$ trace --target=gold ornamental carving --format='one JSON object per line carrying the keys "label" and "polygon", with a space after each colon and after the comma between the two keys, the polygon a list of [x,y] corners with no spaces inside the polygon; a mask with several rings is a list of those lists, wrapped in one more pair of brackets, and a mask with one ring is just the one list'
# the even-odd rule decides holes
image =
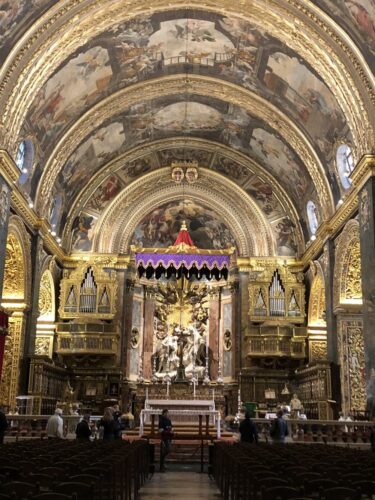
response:
{"label": "gold ornamental carving", "polygon": [[3,293],[3,298],[11,300],[23,300],[24,298],[25,271],[24,264],[24,259],[21,244],[18,238],[13,234],[9,234],[7,240],[6,246],[5,265]]}
{"label": "gold ornamental carving", "polygon": [[59,142],[46,163],[39,185],[36,198],[36,207],[45,212],[49,203],[53,186],[56,178],[70,156],[86,136],[92,131],[94,122],[96,127],[117,113],[119,109],[124,109],[138,102],[169,95],[179,95],[187,92],[187,88],[190,95],[207,95],[236,105],[270,124],[304,161],[306,167],[315,185],[324,221],[334,213],[332,194],[322,164],[312,146],[293,121],[288,118],[275,106],[263,98],[250,91],[216,78],[190,75],[188,81],[185,74],[153,79],[121,90],[104,99],[84,114],[80,120],[76,122]]}
{"label": "gold ornamental carving", "polygon": [[[240,11],[236,3],[227,0],[222,0],[219,9],[234,17],[240,16],[255,24],[260,29],[264,29],[293,49],[311,65],[328,85],[336,97],[345,115],[349,117],[349,122],[359,148],[363,152],[370,149],[371,139],[374,135],[367,113],[366,107],[357,88],[364,88],[373,101],[373,80],[370,70],[362,58],[358,56],[358,51],[352,41],[347,37],[343,38],[341,29],[319,9],[300,0],[270,1],[253,3],[241,2]],[[88,5],[82,0],[71,0],[69,4],[75,17],[71,18],[69,8],[55,6],[23,36],[22,42],[11,52],[2,69],[0,92],[4,122],[12,125],[8,135],[8,143],[14,143],[23,122],[28,107],[32,101],[32,97],[67,56],[77,50],[81,41],[81,34],[85,32],[85,39],[88,40],[111,26],[132,18],[136,14],[148,13],[152,7],[155,11],[186,8],[186,3],[181,0],[166,3],[165,0],[155,0],[151,3],[145,0],[128,0],[125,5],[122,1],[102,0],[93,1]],[[204,6],[207,11],[218,11],[217,0],[206,0]],[[188,7],[202,9],[202,4],[197,0],[191,0]],[[364,129],[369,133],[359,134]],[[299,27],[292,30],[291,25]]]}
{"label": "gold ornamental carving", "polygon": [[39,317],[46,316],[50,313],[51,314],[53,310],[53,302],[52,304],[53,299],[51,285],[51,279],[49,275],[49,271],[48,270],[43,273],[41,280],[39,295],[39,301],[38,305],[39,311]]}
{"label": "gold ornamental carving", "polygon": [[350,220],[346,225],[339,239],[335,253],[334,284],[333,288],[334,292],[334,307],[336,308],[340,305],[362,305],[361,272],[360,247],[359,228],[359,224],[357,220]]}
{"label": "gold ornamental carving", "polygon": [[20,359],[22,348],[22,344],[24,325],[24,317],[22,312],[17,312],[12,315],[9,320],[9,333],[5,341],[3,370],[2,375],[2,379],[0,383],[0,400],[2,404],[14,407],[16,406],[16,397],[18,393],[19,369]]}
{"label": "gold ornamental carving", "polygon": [[338,322],[338,347],[341,370],[342,406],[344,412],[348,412],[354,410],[364,410],[366,406],[365,358],[362,320],[358,319],[341,317]]}
{"label": "gold ornamental carving", "polygon": [[326,307],[325,286],[324,276],[322,272],[321,267],[319,265],[317,273],[312,282],[309,302],[308,317],[308,327],[317,326],[321,326],[326,327],[325,314]]}
{"label": "gold ornamental carving", "polygon": [[309,355],[310,353],[309,359],[312,361],[316,361],[327,360],[327,342],[325,341],[313,341],[309,342]]}

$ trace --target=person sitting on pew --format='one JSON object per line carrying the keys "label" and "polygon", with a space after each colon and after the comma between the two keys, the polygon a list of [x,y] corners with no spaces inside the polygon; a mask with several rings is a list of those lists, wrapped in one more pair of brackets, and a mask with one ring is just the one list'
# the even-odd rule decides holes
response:
{"label": "person sitting on pew", "polygon": [[241,442],[247,442],[254,443],[252,442],[258,443],[258,436],[257,429],[254,423],[251,419],[250,417],[250,413],[248,411],[245,413],[245,417],[240,424],[239,429],[239,430],[241,437]]}

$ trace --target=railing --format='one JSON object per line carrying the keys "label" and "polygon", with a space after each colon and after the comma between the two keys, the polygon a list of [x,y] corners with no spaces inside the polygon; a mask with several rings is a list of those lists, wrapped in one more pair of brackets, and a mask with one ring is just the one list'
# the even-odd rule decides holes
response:
{"label": "railing", "polygon": [[305,349],[305,339],[285,338],[277,336],[266,336],[259,338],[259,336],[248,337],[249,347],[247,353],[250,356],[255,356],[259,355],[262,356],[266,355],[273,356],[288,356],[300,358],[304,358],[306,356]]}
{"label": "railing", "polygon": [[[289,434],[286,442],[313,443],[321,443],[329,445],[341,445],[357,447],[370,447],[370,436],[374,423],[366,421],[347,421],[341,422],[329,420],[305,420],[287,419]],[[47,437],[45,430],[49,415],[6,415],[9,425],[6,435],[6,441],[17,441],[21,439],[42,439]],[[253,419],[258,431],[259,440],[265,442],[272,442],[270,435],[271,419]],[[76,426],[81,417],[77,415],[67,415],[63,417],[64,427],[64,434],[67,439],[74,439]],[[206,417],[207,422],[213,411],[193,410],[187,410],[190,416],[194,412],[193,416],[199,424]],[[215,412],[217,439],[221,437],[223,420],[221,420],[219,412]],[[91,416],[91,422],[95,423],[94,438],[98,438],[98,422],[101,418],[100,414]],[[162,410],[142,410],[150,415],[159,415]],[[169,410],[173,422],[174,412],[180,413],[182,410]],[[230,429],[236,434],[238,427],[234,427]],[[154,422],[155,432],[157,431]],[[143,422],[146,415],[144,413]]]}
{"label": "railing", "polygon": [[[8,428],[5,435],[6,437],[6,441],[17,441],[21,439],[28,439],[37,438],[42,439],[47,437],[46,430],[47,422],[51,415],[6,415],[8,423]],[[74,439],[76,426],[82,417],[79,415],[67,415],[63,417],[63,422],[64,436],[68,439]],[[91,416],[90,419],[95,425],[94,434],[94,438],[98,437],[97,423],[101,418],[101,416]]]}
{"label": "railing", "polygon": [[87,335],[77,334],[72,335],[58,333],[58,343],[57,352],[61,354],[74,354],[78,352],[94,352],[97,354],[117,354],[118,336],[114,334],[91,334]]}

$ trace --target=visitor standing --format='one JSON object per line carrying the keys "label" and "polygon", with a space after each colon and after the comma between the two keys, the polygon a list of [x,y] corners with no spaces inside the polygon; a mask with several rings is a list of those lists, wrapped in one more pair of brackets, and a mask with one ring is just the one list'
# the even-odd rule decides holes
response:
{"label": "visitor standing", "polygon": [[49,419],[47,423],[46,430],[48,439],[52,439],[57,438],[62,439],[63,437],[63,421],[62,416],[63,412],[61,408],[56,408],[54,414]]}
{"label": "visitor standing", "polygon": [[272,438],[274,443],[283,443],[285,442],[285,438],[287,437],[289,433],[288,431],[288,427],[287,423],[283,417],[283,412],[282,410],[278,410],[277,414],[277,418],[274,419],[271,426],[270,434]]}
{"label": "visitor standing", "polygon": [[99,425],[103,432],[102,436],[103,440],[114,440],[115,438],[115,423],[113,415],[113,410],[109,407],[105,409],[104,414],[101,420]]}
{"label": "visitor standing", "polygon": [[244,420],[240,423],[239,430],[241,437],[241,442],[247,442],[254,443],[252,442],[258,443],[258,436],[257,429],[253,421],[251,420],[249,411],[248,413],[246,411]]}
{"label": "visitor standing", "polygon": [[92,434],[92,432],[90,428],[90,415],[86,414],[87,415],[84,415],[81,421],[77,424],[76,431],[76,439],[79,441],[89,441]]}
{"label": "visitor standing", "polygon": [[169,414],[167,409],[164,409],[161,416],[159,418],[159,431],[161,436],[160,451],[160,472],[166,472],[165,461],[166,456],[170,453],[173,434],[172,431],[172,424],[169,418]]}

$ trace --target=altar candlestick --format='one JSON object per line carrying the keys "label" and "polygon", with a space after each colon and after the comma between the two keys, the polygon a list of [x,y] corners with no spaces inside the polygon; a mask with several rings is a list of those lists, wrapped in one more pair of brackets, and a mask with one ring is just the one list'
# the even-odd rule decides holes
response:
{"label": "altar candlestick", "polygon": [[146,387],[146,400],[148,400],[148,387]]}

